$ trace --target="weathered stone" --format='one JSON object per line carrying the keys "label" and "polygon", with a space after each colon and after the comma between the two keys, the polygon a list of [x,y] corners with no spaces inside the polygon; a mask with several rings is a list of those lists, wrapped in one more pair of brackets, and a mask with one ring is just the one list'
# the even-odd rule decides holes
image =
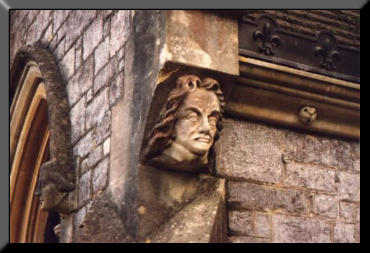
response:
{"label": "weathered stone", "polygon": [[336,218],[337,216],[338,205],[337,200],[335,197],[324,195],[315,195],[313,201],[313,210],[315,214],[328,217],[331,218]]}
{"label": "weathered stone", "polygon": [[[95,16],[97,11],[93,10],[73,10],[69,16],[68,20],[66,21],[65,26],[68,30],[66,30],[66,47],[69,48],[81,35],[86,26],[88,25]],[[99,37],[99,33],[98,32],[95,36],[95,37]],[[86,59],[86,57],[83,58]]]}
{"label": "weathered stone", "polygon": [[97,162],[102,159],[103,155],[103,149],[102,145],[101,145],[94,147],[91,151],[88,156],[88,164],[87,164],[90,168],[96,165]]}
{"label": "weathered stone", "polygon": [[166,61],[172,61],[184,64],[194,65],[201,68],[210,69],[234,75],[239,75],[238,38],[238,22],[234,19],[230,19],[212,14],[206,15],[202,12],[198,10],[187,11],[181,10],[172,10],[167,12],[166,41],[166,46],[161,55],[161,65]]}
{"label": "weathered stone", "polygon": [[353,224],[340,223],[336,223],[335,227],[334,228],[334,242],[337,243],[352,243],[356,242],[355,237],[355,225]]}
{"label": "weathered stone", "polygon": [[283,210],[287,212],[300,213],[308,213],[308,201],[306,197],[302,191],[289,189],[277,188],[265,186],[244,182],[234,182],[230,181],[232,182],[228,182],[228,188],[229,196],[228,201],[231,206],[237,208],[245,208],[253,210],[258,210],[262,211],[269,210]]}
{"label": "weathered stone", "polygon": [[102,18],[96,18],[90,26],[88,27],[83,36],[83,45],[84,49],[83,54],[83,59],[85,59],[91,54],[102,38],[103,25]]}
{"label": "weathered stone", "polygon": [[229,226],[229,231],[233,234],[234,234],[241,235],[239,234],[248,235],[253,235],[253,227],[252,212],[244,211],[243,212],[237,211],[230,211],[228,216]]}
{"label": "weathered stone", "polygon": [[287,137],[286,141],[288,146],[287,150],[291,157],[296,160],[301,162],[322,165],[344,170],[359,170],[359,166],[360,152],[359,143],[342,141],[323,137],[318,137],[310,135],[291,132],[287,132]]}
{"label": "weathered stone", "polygon": [[83,158],[84,157],[91,151],[95,144],[93,136],[92,131],[90,131],[76,143],[73,149],[74,156],[79,156]]}
{"label": "weathered stone", "polygon": [[54,55],[57,62],[64,56],[65,52],[65,37],[60,37],[59,33],[58,35],[58,40],[57,44],[54,49],[53,54]]}
{"label": "weathered stone", "polygon": [[155,242],[193,242],[197,243],[206,242],[222,242],[226,240],[225,236],[226,232],[225,226],[224,203],[223,196],[224,180],[217,180],[216,185],[218,185],[216,189],[209,189],[202,193],[197,195],[197,197],[177,213],[161,228],[153,234],[145,238]]}
{"label": "weathered stone", "polygon": [[[104,16],[103,21],[104,19],[103,28],[103,37],[105,38],[109,36],[110,35],[110,31],[111,19],[108,17],[107,20]],[[106,15],[107,16],[110,16],[108,15],[110,14]]]}
{"label": "weathered stone", "polygon": [[94,94],[95,94],[103,87],[109,83],[116,73],[117,67],[117,62],[115,58],[112,58],[109,63],[102,69],[99,72],[96,76],[94,80]]}
{"label": "weathered stone", "polygon": [[355,216],[357,216],[359,208],[359,205],[357,204],[346,202],[342,202],[342,200],[339,204],[339,216],[347,222],[353,222],[359,219]]}
{"label": "weathered stone", "polygon": [[84,95],[72,108],[70,113],[71,125],[71,133],[72,143],[73,143],[85,133],[85,115],[86,99]]}
{"label": "weathered stone", "polygon": [[110,85],[110,94],[109,98],[110,102],[110,106],[114,105],[118,99],[122,97],[123,95],[123,73],[119,73],[112,81]]}
{"label": "weathered stone", "polygon": [[87,157],[81,161],[80,168],[80,175],[84,174],[90,167],[88,165],[88,159]]}
{"label": "weathered stone", "polygon": [[59,67],[65,79],[67,80],[71,77],[74,72],[75,68],[75,51],[73,46],[63,57],[59,63]]}
{"label": "weathered stone", "polygon": [[73,239],[73,229],[74,229],[73,225],[74,215],[72,214],[63,218],[61,222],[62,227],[59,241],[61,243],[71,243]]}
{"label": "weathered stone", "polygon": [[265,182],[280,182],[283,166],[281,155],[284,143],[283,132],[263,125],[248,123],[226,118],[223,122],[224,127],[220,134],[220,138],[216,143],[216,170],[221,176],[235,178],[250,179]]}
{"label": "weathered stone", "polygon": [[262,237],[266,237],[270,238],[271,236],[271,224],[269,215],[257,212],[255,213],[254,230],[255,235]]}
{"label": "weathered stone", "polygon": [[104,156],[108,154],[109,154],[110,150],[110,138],[108,138],[104,141],[103,146],[103,154]]}
{"label": "weathered stone", "polygon": [[79,229],[83,227],[84,225],[84,223],[83,223],[87,210],[86,212],[87,207],[85,206],[83,206],[75,213],[74,218],[74,235],[78,235],[79,231]]}
{"label": "weathered stone", "polygon": [[78,69],[80,66],[82,62],[82,47],[77,47],[76,45],[75,50],[75,69]]}
{"label": "weathered stone", "polygon": [[117,49],[118,50],[124,45],[128,38],[130,31],[130,15],[131,11],[125,10],[120,10],[112,17],[111,22],[111,27],[109,48],[110,54],[111,57],[116,54]]}
{"label": "weathered stone", "polygon": [[272,216],[272,224],[274,235],[273,242],[286,243],[292,243],[296,242],[307,243],[326,243],[331,242],[330,234],[331,234],[330,224],[322,220],[309,218],[288,216],[284,215],[274,214]]}
{"label": "weathered stone", "polygon": [[111,113],[112,112],[108,111],[101,120],[99,120],[95,129],[94,130],[94,138],[97,144],[100,144],[110,135],[111,131]]}
{"label": "weathered stone", "polygon": [[93,77],[93,59],[94,58],[90,57],[82,64],[80,69],[78,69],[76,74],[71,78],[67,86],[68,96],[69,100],[69,104],[72,105],[79,99],[81,95],[85,93],[92,85]]}
{"label": "weathered stone", "polygon": [[98,46],[95,51],[94,53],[95,59],[95,74],[108,62],[109,58],[109,39],[107,38],[105,38]]}
{"label": "weathered stone", "polygon": [[53,32],[56,33],[59,29],[63,22],[65,22],[68,17],[69,13],[70,15],[71,10],[54,10],[53,14],[53,18],[54,28]]}
{"label": "weathered stone", "polygon": [[40,39],[39,42],[42,45],[49,45],[49,44],[52,40],[53,39],[52,28],[52,23],[50,23],[47,28],[46,30]]}
{"label": "weathered stone", "polygon": [[305,188],[319,190],[329,192],[336,192],[336,186],[335,182],[336,178],[336,171],[329,169],[325,169],[319,166],[309,164],[305,164],[296,162],[289,162],[286,167],[286,177],[284,181],[284,184],[292,186],[304,187]]}
{"label": "weathered stone", "polygon": [[355,233],[354,235],[355,241],[359,243],[360,241],[360,222],[357,222],[355,225]]}
{"label": "weathered stone", "polygon": [[340,172],[339,174],[338,191],[341,199],[343,200],[360,201],[360,174],[355,174],[343,172]]}
{"label": "weathered stone", "polygon": [[228,241],[231,243],[269,243],[270,241],[269,239],[256,237],[246,236],[232,236],[228,238]]}
{"label": "weathered stone", "polygon": [[99,163],[93,171],[93,179],[92,184],[93,192],[94,194],[101,190],[103,190],[107,184],[108,173],[109,167],[109,158],[107,157]]}
{"label": "weathered stone", "polygon": [[86,212],[84,214],[83,227],[79,228],[76,238],[73,242],[84,242],[101,243],[114,242],[118,243],[129,242],[135,242],[125,231],[125,227],[123,226],[122,221],[119,215],[116,211],[113,203],[110,202],[109,198],[110,197],[103,193],[98,195],[97,195]]}
{"label": "weathered stone", "polygon": [[80,177],[79,184],[78,200],[79,206],[83,205],[87,200],[89,200],[91,192],[90,190],[91,172],[90,170],[88,171]]}
{"label": "weathered stone", "polygon": [[102,121],[109,108],[108,94],[108,90],[107,88],[103,90],[102,91],[102,92],[96,96],[94,98],[88,106],[87,105],[86,112],[86,128],[89,129],[92,127],[96,126],[97,123]]}

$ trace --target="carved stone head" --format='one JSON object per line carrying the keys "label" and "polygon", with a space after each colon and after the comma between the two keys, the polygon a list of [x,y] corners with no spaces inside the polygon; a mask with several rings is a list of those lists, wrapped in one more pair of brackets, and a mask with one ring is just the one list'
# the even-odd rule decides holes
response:
{"label": "carved stone head", "polygon": [[209,78],[205,78],[201,81],[196,75],[185,75],[177,79],[177,87],[170,92],[165,109],[161,115],[159,121],[155,126],[151,133],[147,149],[144,155],[144,160],[156,167],[167,169],[194,172],[198,172],[200,168],[205,167],[208,163],[208,158],[213,152],[214,141],[218,139],[218,133],[222,127],[221,123],[224,104],[224,98],[219,84],[216,80]]}

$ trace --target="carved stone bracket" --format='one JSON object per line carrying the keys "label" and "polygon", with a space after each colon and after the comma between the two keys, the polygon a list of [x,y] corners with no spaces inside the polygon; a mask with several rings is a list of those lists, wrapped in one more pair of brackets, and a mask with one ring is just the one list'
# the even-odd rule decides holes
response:
{"label": "carved stone bracket", "polygon": [[275,20],[271,17],[266,15],[264,15],[259,18],[258,23],[258,29],[256,29],[253,33],[253,38],[255,41],[259,41],[259,45],[258,47],[260,52],[268,56],[273,55],[275,54],[272,47],[276,47],[280,46],[281,42],[280,38],[275,34],[275,32],[277,28],[277,24]]}
{"label": "carved stone bracket", "polygon": [[339,58],[340,54],[336,49],[337,42],[335,36],[329,32],[327,31],[322,31],[317,34],[317,37],[319,46],[316,46],[314,52],[316,56],[321,56],[320,67],[325,69],[329,71],[336,70],[335,61],[339,61]]}
{"label": "carved stone bracket", "polygon": [[48,118],[50,130],[50,140],[49,144],[50,152],[50,160],[41,166],[38,185],[36,193],[41,195],[41,208],[45,210],[52,210],[57,212],[66,214],[71,212],[74,206],[73,197],[73,191],[75,187],[75,168],[72,160],[73,156],[70,138],[71,131],[69,117],[69,106],[67,96],[66,88],[58,68],[52,56],[47,50],[35,47],[27,46],[19,50],[14,63],[10,77],[10,94],[12,99],[14,95],[15,87],[18,82],[19,72],[27,62],[32,61],[36,63],[41,73],[41,76],[45,85],[48,114]]}

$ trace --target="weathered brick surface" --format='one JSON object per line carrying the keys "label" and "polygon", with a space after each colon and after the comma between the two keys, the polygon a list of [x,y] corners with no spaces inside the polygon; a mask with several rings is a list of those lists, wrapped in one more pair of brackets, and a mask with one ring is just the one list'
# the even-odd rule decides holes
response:
{"label": "weathered brick surface", "polygon": [[110,151],[110,138],[108,138],[104,141],[103,146],[103,154],[104,156],[108,154]]}
{"label": "weathered brick surface", "polygon": [[108,62],[109,56],[109,39],[107,38],[105,38],[98,46],[96,49],[94,54],[95,58],[95,74]]}
{"label": "weathered brick surface", "polygon": [[91,172],[90,170],[81,176],[79,184],[78,201],[79,205],[83,205],[90,197],[91,192],[90,188],[91,188],[90,184],[91,180]]}
{"label": "weathered brick surface", "polygon": [[286,131],[287,135],[286,137],[287,153],[295,160],[306,163],[323,165],[343,170],[351,170],[360,171],[359,163],[360,159],[360,147],[359,143],[352,143],[339,140],[322,137],[318,137],[310,135],[300,134],[288,131]]}
{"label": "weathered brick surface", "polygon": [[335,227],[334,228],[334,242],[339,243],[351,243],[356,242],[355,235],[355,226],[354,224],[336,223]]}
{"label": "weathered brick surface", "polygon": [[96,124],[102,120],[104,116],[108,111],[109,107],[108,94],[108,89],[104,89],[102,92],[97,95],[87,107],[86,110],[86,126],[88,130],[92,127],[96,126]]}
{"label": "weathered brick surface", "polygon": [[97,125],[93,133],[96,144],[100,144],[110,135],[111,131],[111,113],[109,110],[97,123]]}
{"label": "weathered brick surface", "polygon": [[335,218],[337,217],[338,209],[338,202],[336,198],[336,197],[325,195],[316,195],[313,199],[313,211],[315,214],[331,218]]}
{"label": "weathered brick surface", "polygon": [[111,22],[111,28],[109,48],[110,52],[110,56],[114,55],[125,43],[127,40],[130,30],[129,22],[130,16],[130,12],[128,11],[118,11],[115,16],[112,17]]}
{"label": "weathered brick surface", "polygon": [[[219,174],[229,179],[227,186],[227,198],[229,214],[229,224],[230,242],[253,242],[255,238],[271,238],[271,242],[339,242],[354,241],[359,242],[360,160],[360,143],[351,142],[299,133],[262,124],[226,118],[220,139],[216,145],[216,168]],[[259,170],[253,170],[256,163],[260,166]],[[271,174],[265,172],[269,171],[276,171]],[[350,231],[344,233],[346,227]]]}
{"label": "weathered brick surface", "polygon": [[107,176],[109,165],[109,157],[107,157],[99,163],[93,171],[93,175],[92,184],[93,192],[94,194],[98,192],[100,190],[104,189],[107,183],[108,174]]}
{"label": "weathered brick surface", "polygon": [[339,175],[338,189],[341,200],[342,199],[350,200],[355,201],[360,201],[360,174],[355,174],[343,172],[342,171]]}
{"label": "weathered brick surface", "polygon": [[86,101],[85,97],[82,97],[72,108],[70,113],[71,121],[71,133],[72,143],[73,143],[85,133],[85,115]]}
{"label": "weathered brick surface", "polygon": [[[94,94],[98,93],[100,89],[109,83],[117,72],[117,63],[116,58],[114,58],[110,60],[108,64],[101,69],[97,74],[94,80]],[[121,84],[120,82],[119,86]]]}
{"label": "weathered brick surface", "polygon": [[274,233],[273,240],[275,242],[306,242],[314,243],[325,242],[323,243],[331,242],[331,236],[330,238],[331,231],[329,223],[322,220],[309,218],[288,216],[276,214],[272,216],[272,225]]}
{"label": "weathered brick surface", "polygon": [[286,177],[284,181],[284,184],[292,186],[302,187],[310,189],[320,190],[321,191],[332,192],[336,191],[336,186],[335,182],[336,178],[336,172],[333,170],[328,170],[319,166],[308,164],[299,163],[293,162],[289,162],[286,167]]}
{"label": "weathered brick surface", "polygon": [[358,213],[359,215],[359,208],[358,204],[357,204],[346,202],[341,201],[339,204],[339,216],[347,222],[354,222],[357,220],[359,220]]}
{"label": "weathered brick surface", "polygon": [[234,234],[253,235],[252,212],[248,212],[246,211],[242,212],[238,211],[231,211],[228,218],[229,220],[229,226],[230,232]]}
{"label": "weathered brick surface", "polygon": [[99,161],[103,158],[103,149],[102,145],[100,145],[93,148],[93,149],[88,156],[88,160],[87,164],[90,168],[94,166]]}
{"label": "weathered brick surface", "polygon": [[95,145],[95,141],[94,140],[92,131],[90,131],[77,142],[73,148],[73,151],[74,155],[82,157],[84,157],[89,154],[89,153]]}
{"label": "weathered brick surface", "polygon": [[72,77],[67,86],[68,96],[70,105],[72,105],[79,99],[81,95],[87,91],[92,85],[93,77],[93,58],[91,57],[85,61],[81,66],[81,67],[76,74]]}
{"label": "weathered brick surface", "polygon": [[265,238],[261,238],[248,236],[232,236],[228,238],[228,241],[232,243],[266,243],[270,242],[270,240]]}
{"label": "weathered brick surface", "polygon": [[84,51],[83,52],[83,59],[86,59],[93,51],[98,45],[102,38],[102,34],[103,26],[102,18],[99,18],[94,20],[92,24],[88,27],[83,36]]}
{"label": "weathered brick surface", "polygon": [[303,191],[289,189],[277,188],[244,182],[231,182],[228,183],[228,201],[232,208],[244,208],[252,210],[258,210],[262,211],[269,210],[281,211],[297,213],[308,213],[308,200]]}
{"label": "weathered brick surface", "polygon": [[223,123],[224,127],[220,135],[220,139],[216,143],[216,169],[219,174],[226,177],[247,179],[251,179],[266,182],[280,182],[283,165],[281,159],[281,151],[283,147],[283,134],[281,131],[261,125],[255,124],[246,124],[242,122],[229,119],[225,119]]}
{"label": "weathered brick surface", "polygon": [[262,213],[256,212],[255,215],[254,228],[254,232],[257,236],[270,238],[271,236],[271,224],[269,215]]}

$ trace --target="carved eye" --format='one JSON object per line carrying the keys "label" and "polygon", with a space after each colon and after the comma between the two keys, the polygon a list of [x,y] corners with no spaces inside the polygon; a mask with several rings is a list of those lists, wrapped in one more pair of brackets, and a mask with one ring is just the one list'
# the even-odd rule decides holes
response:
{"label": "carved eye", "polygon": [[217,124],[217,118],[213,116],[211,116],[210,118],[209,116],[208,122],[209,120],[209,125],[212,126],[216,126]]}
{"label": "carved eye", "polygon": [[194,112],[190,112],[186,117],[186,119],[188,119],[194,122],[197,122],[198,120],[198,115]]}

